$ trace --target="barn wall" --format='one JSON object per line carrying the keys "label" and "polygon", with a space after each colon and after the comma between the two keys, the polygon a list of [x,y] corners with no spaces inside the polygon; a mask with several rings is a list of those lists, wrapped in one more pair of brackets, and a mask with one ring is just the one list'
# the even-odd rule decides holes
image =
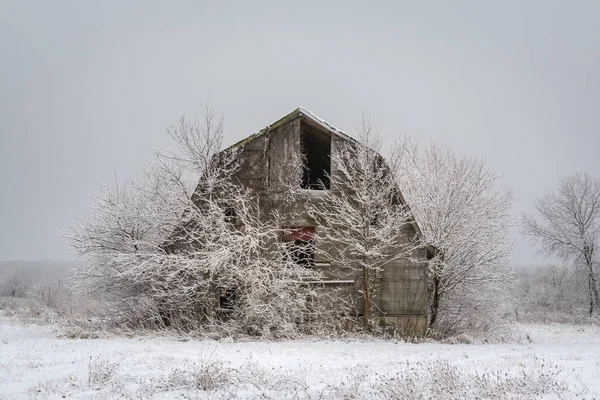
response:
{"label": "barn wall", "polygon": [[[306,215],[303,200],[293,204],[285,203],[283,194],[289,184],[299,184],[293,168],[294,161],[300,153],[301,118],[297,118],[278,127],[244,144],[241,150],[242,165],[236,176],[241,183],[257,190],[261,199],[261,207],[266,215],[271,209],[278,209],[282,215],[289,216],[284,224],[290,227],[300,227],[315,226],[318,231],[318,224]],[[380,275],[374,300],[381,311],[376,318],[383,324],[393,326],[405,334],[424,334],[427,327],[427,273],[424,250],[414,256],[424,262],[416,262],[406,259],[398,260],[385,268]],[[358,294],[361,284],[361,271],[341,267],[324,256],[325,244],[317,242],[316,269],[322,272],[324,281],[354,281],[354,284],[343,283],[344,292],[353,293],[360,313],[362,308],[362,302]],[[336,184],[337,170],[333,162],[331,168],[331,190],[335,192],[344,189]],[[346,139],[333,134],[331,146],[332,155]],[[318,201],[323,191],[307,191],[306,195],[313,201]],[[414,228],[408,224],[406,226],[408,237],[415,234]]]}
{"label": "barn wall", "polygon": [[268,161],[267,156],[267,142],[265,136],[261,136],[243,145],[239,158],[241,161],[241,166],[234,176],[244,185],[259,190],[264,189],[267,181]]}
{"label": "barn wall", "polygon": [[268,133],[270,145],[269,150],[270,167],[269,172],[269,192],[274,193],[280,193],[285,191],[287,185],[296,184],[297,177],[294,173],[294,163],[300,152],[300,119],[296,119]]}
{"label": "barn wall", "polygon": [[412,315],[422,314],[426,311],[428,298],[427,293],[427,283],[426,266],[423,262],[419,263],[404,259],[400,259],[385,268],[382,274],[380,295],[378,299],[378,306],[385,316]]}

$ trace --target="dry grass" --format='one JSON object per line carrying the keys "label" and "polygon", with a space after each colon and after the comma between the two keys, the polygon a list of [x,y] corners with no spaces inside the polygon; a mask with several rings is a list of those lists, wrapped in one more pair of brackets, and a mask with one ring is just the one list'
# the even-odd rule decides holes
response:
{"label": "dry grass", "polygon": [[565,374],[559,366],[540,359],[534,359],[534,365],[510,371],[502,370],[469,373],[458,369],[450,364],[448,360],[440,360],[430,363],[406,363],[404,368],[393,375],[386,376],[381,379],[378,388],[385,399],[456,399],[514,399],[537,398],[552,395],[562,398],[572,392],[581,392],[581,389],[570,388],[564,381]]}
{"label": "dry grass", "polygon": [[101,387],[105,385],[111,381],[116,375],[119,368],[119,364],[99,357],[90,357],[88,365],[88,386],[93,387]]}

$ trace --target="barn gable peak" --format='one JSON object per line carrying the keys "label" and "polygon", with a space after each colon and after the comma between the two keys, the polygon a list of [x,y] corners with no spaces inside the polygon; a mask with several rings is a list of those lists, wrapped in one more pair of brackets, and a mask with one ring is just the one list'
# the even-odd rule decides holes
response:
{"label": "barn gable peak", "polygon": [[230,146],[230,148],[234,148],[242,146],[267,133],[272,130],[287,124],[299,118],[304,120],[315,126],[332,134],[347,140],[355,141],[356,140],[335,127],[303,106],[299,106],[291,112],[257,132],[245,138]]}

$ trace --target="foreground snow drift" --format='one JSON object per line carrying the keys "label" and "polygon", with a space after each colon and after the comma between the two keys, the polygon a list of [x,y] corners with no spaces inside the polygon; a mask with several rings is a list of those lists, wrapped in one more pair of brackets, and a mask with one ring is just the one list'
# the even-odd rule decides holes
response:
{"label": "foreground snow drift", "polygon": [[57,338],[57,329],[32,325],[5,324],[0,324],[0,399],[27,398],[82,398],[107,399],[122,396],[126,398],[393,398],[466,398],[478,396],[485,398],[546,398],[597,397],[600,392],[600,329],[588,326],[524,326],[533,342],[526,344],[450,344],[428,343],[418,344],[384,341],[312,341],[308,340],[273,342],[182,341],[170,338],[68,339]]}

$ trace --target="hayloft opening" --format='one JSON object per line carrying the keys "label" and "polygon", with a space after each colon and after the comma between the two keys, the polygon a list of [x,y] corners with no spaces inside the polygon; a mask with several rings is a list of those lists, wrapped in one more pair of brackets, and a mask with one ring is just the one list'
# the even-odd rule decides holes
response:
{"label": "hayloft opening", "polygon": [[331,133],[320,131],[306,124],[302,124],[301,129],[301,149],[304,156],[304,166],[301,187],[305,189],[318,190],[325,190],[330,189],[330,181],[329,177],[331,170],[330,154],[331,150]]}
{"label": "hayloft opening", "polygon": [[234,289],[226,289],[221,291],[221,294],[219,298],[219,306],[221,310],[233,310],[236,298],[236,290]]}

